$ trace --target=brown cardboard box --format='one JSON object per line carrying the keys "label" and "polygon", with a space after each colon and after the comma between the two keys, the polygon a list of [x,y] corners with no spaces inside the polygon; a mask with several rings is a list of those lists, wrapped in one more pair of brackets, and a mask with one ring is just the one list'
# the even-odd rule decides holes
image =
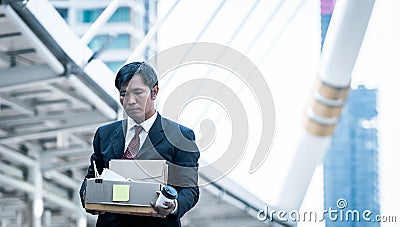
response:
{"label": "brown cardboard box", "polygon": [[156,191],[160,190],[161,184],[155,183],[147,183],[127,181],[116,181],[93,178],[91,179],[87,179],[85,202],[85,208],[89,210],[96,210],[120,213],[132,213],[140,215],[150,215],[151,211],[154,211],[150,204],[150,201],[155,202],[157,199]]}
{"label": "brown cardboard box", "polygon": [[89,210],[94,210],[118,213],[127,213],[147,216],[151,214],[151,212],[155,212],[151,206],[150,201],[156,202],[157,198],[156,191],[160,190],[163,184],[167,182],[168,170],[165,160],[111,160],[109,164],[111,170],[125,178],[132,179],[129,181],[114,180],[95,178],[91,179],[87,179],[85,202],[85,208]]}
{"label": "brown cardboard box", "polygon": [[168,176],[168,167],[165,160],[136,160],[116,159],[112,159],[109,163],[109,168],[116,173],[126,178],[131,179],[138,182],[146,182],[159,183],[166,184]]}
{"label": "brown cardboard box", "polygon": [[86,209],[90,210],[103,211],[113,213],[125,214],[129,214],[143,216],[151,216],[151,212],[156,213],[158,212],[151,207],[127,206],[114,205],[106,204],[86,204]]}

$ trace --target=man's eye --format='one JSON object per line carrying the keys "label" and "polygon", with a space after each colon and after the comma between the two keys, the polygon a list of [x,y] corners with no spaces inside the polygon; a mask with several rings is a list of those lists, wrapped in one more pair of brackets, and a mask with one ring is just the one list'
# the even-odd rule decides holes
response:
{"label": "man's eye", "polygon": [[124,92],[119,94],[121,95],[119,96],[123,96],[123,97],[127,94]]}

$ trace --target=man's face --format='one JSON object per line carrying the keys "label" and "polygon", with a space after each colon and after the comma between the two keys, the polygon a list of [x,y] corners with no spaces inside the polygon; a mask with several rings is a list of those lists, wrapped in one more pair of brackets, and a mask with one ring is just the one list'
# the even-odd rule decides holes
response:
{"label": "man's face", "polygon": [[151,89],[144,83],[141,76],[137,74],[135,74],[130,81],[121,87],[120,94],[120,102],[128,116],[132,118],[135,122],[140,123],[149,118],[155,113],[154,101],[158,93],[158,86],[155,86]]}

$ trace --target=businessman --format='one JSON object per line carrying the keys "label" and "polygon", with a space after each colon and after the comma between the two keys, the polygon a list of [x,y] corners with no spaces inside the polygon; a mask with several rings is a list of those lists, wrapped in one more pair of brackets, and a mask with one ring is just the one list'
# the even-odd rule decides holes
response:
{"label": "businessman", "polygon": [[108,168],[110,159],[149,159],[166,160],[168,164],[168,183],[176,188],[179,194],[175,201],[165,203],[166,208],[159,207],[152,203],[151,204],[155,210],[151,217],[99,212],[86,210],[93,214],[99,214],[96,226],[118,227],[122,226],[181,226],[180,218],[197,203],[199,196],[199,190],[197,185],[198,175],[197,170],[198,166],[199,152],[195,142],[195,136],[193,131],[177,123],[162,117],[156,110],[154,104],[159,91],[157,75],[152,67],[144,62],[133,62],[123,66],[116,75],[115,84],[120,93],[120,102],[127,116],[126,120],[117,121],[100,127],[96,131],[93,143],[94,152],[91,156],[87,174],[82,184],[80,191],[81,200],[83,205],[86,191],[86,179],[95,177],[94,163],[101,174],[103,168]]}

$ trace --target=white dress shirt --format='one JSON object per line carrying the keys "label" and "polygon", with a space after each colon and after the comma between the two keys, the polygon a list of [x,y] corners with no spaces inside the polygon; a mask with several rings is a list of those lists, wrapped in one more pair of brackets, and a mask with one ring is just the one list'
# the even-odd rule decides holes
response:
{"label": "white dress shirt", "polygon": [[[131,140],[134,137],[135,131],[134,125],[140,125],[144,128],[143,129],[139,134],[140,142],[139,149],[139,151],[142,146],[144,142],[148,135],[148,133],[150,129],[153,125],[157,117],[157,112],[155,112],[151,117],[144,121],[140,124],[136,123],[132,118],[128,117],[127,128],[128,130],[125,137],[125,148],[124,150],[125,152]],[[178,203],[176,199],[174,202],[175,203],[175,207],[173,211],[170,213],[175,214],[176,214],[178,206]]]}
{"label": "white dress shirt", "polygon": [[136,125],[140,125],[144,128],[143,129],[139,134],[139,138],[140,140],[139,151],[142,146],[144,142],[148,135],[148,133],[150,129],[154,123],[157,117],[157,112],[155,112],[150,118],[144,121],[140,124],[136,123],[132,118],[128,117],[127,130],[128,128],[128,130],[125,136],[125,148],[124,150],[125,152],[130,142],[134,136],[135,132],[135,130],[134,126]]}

